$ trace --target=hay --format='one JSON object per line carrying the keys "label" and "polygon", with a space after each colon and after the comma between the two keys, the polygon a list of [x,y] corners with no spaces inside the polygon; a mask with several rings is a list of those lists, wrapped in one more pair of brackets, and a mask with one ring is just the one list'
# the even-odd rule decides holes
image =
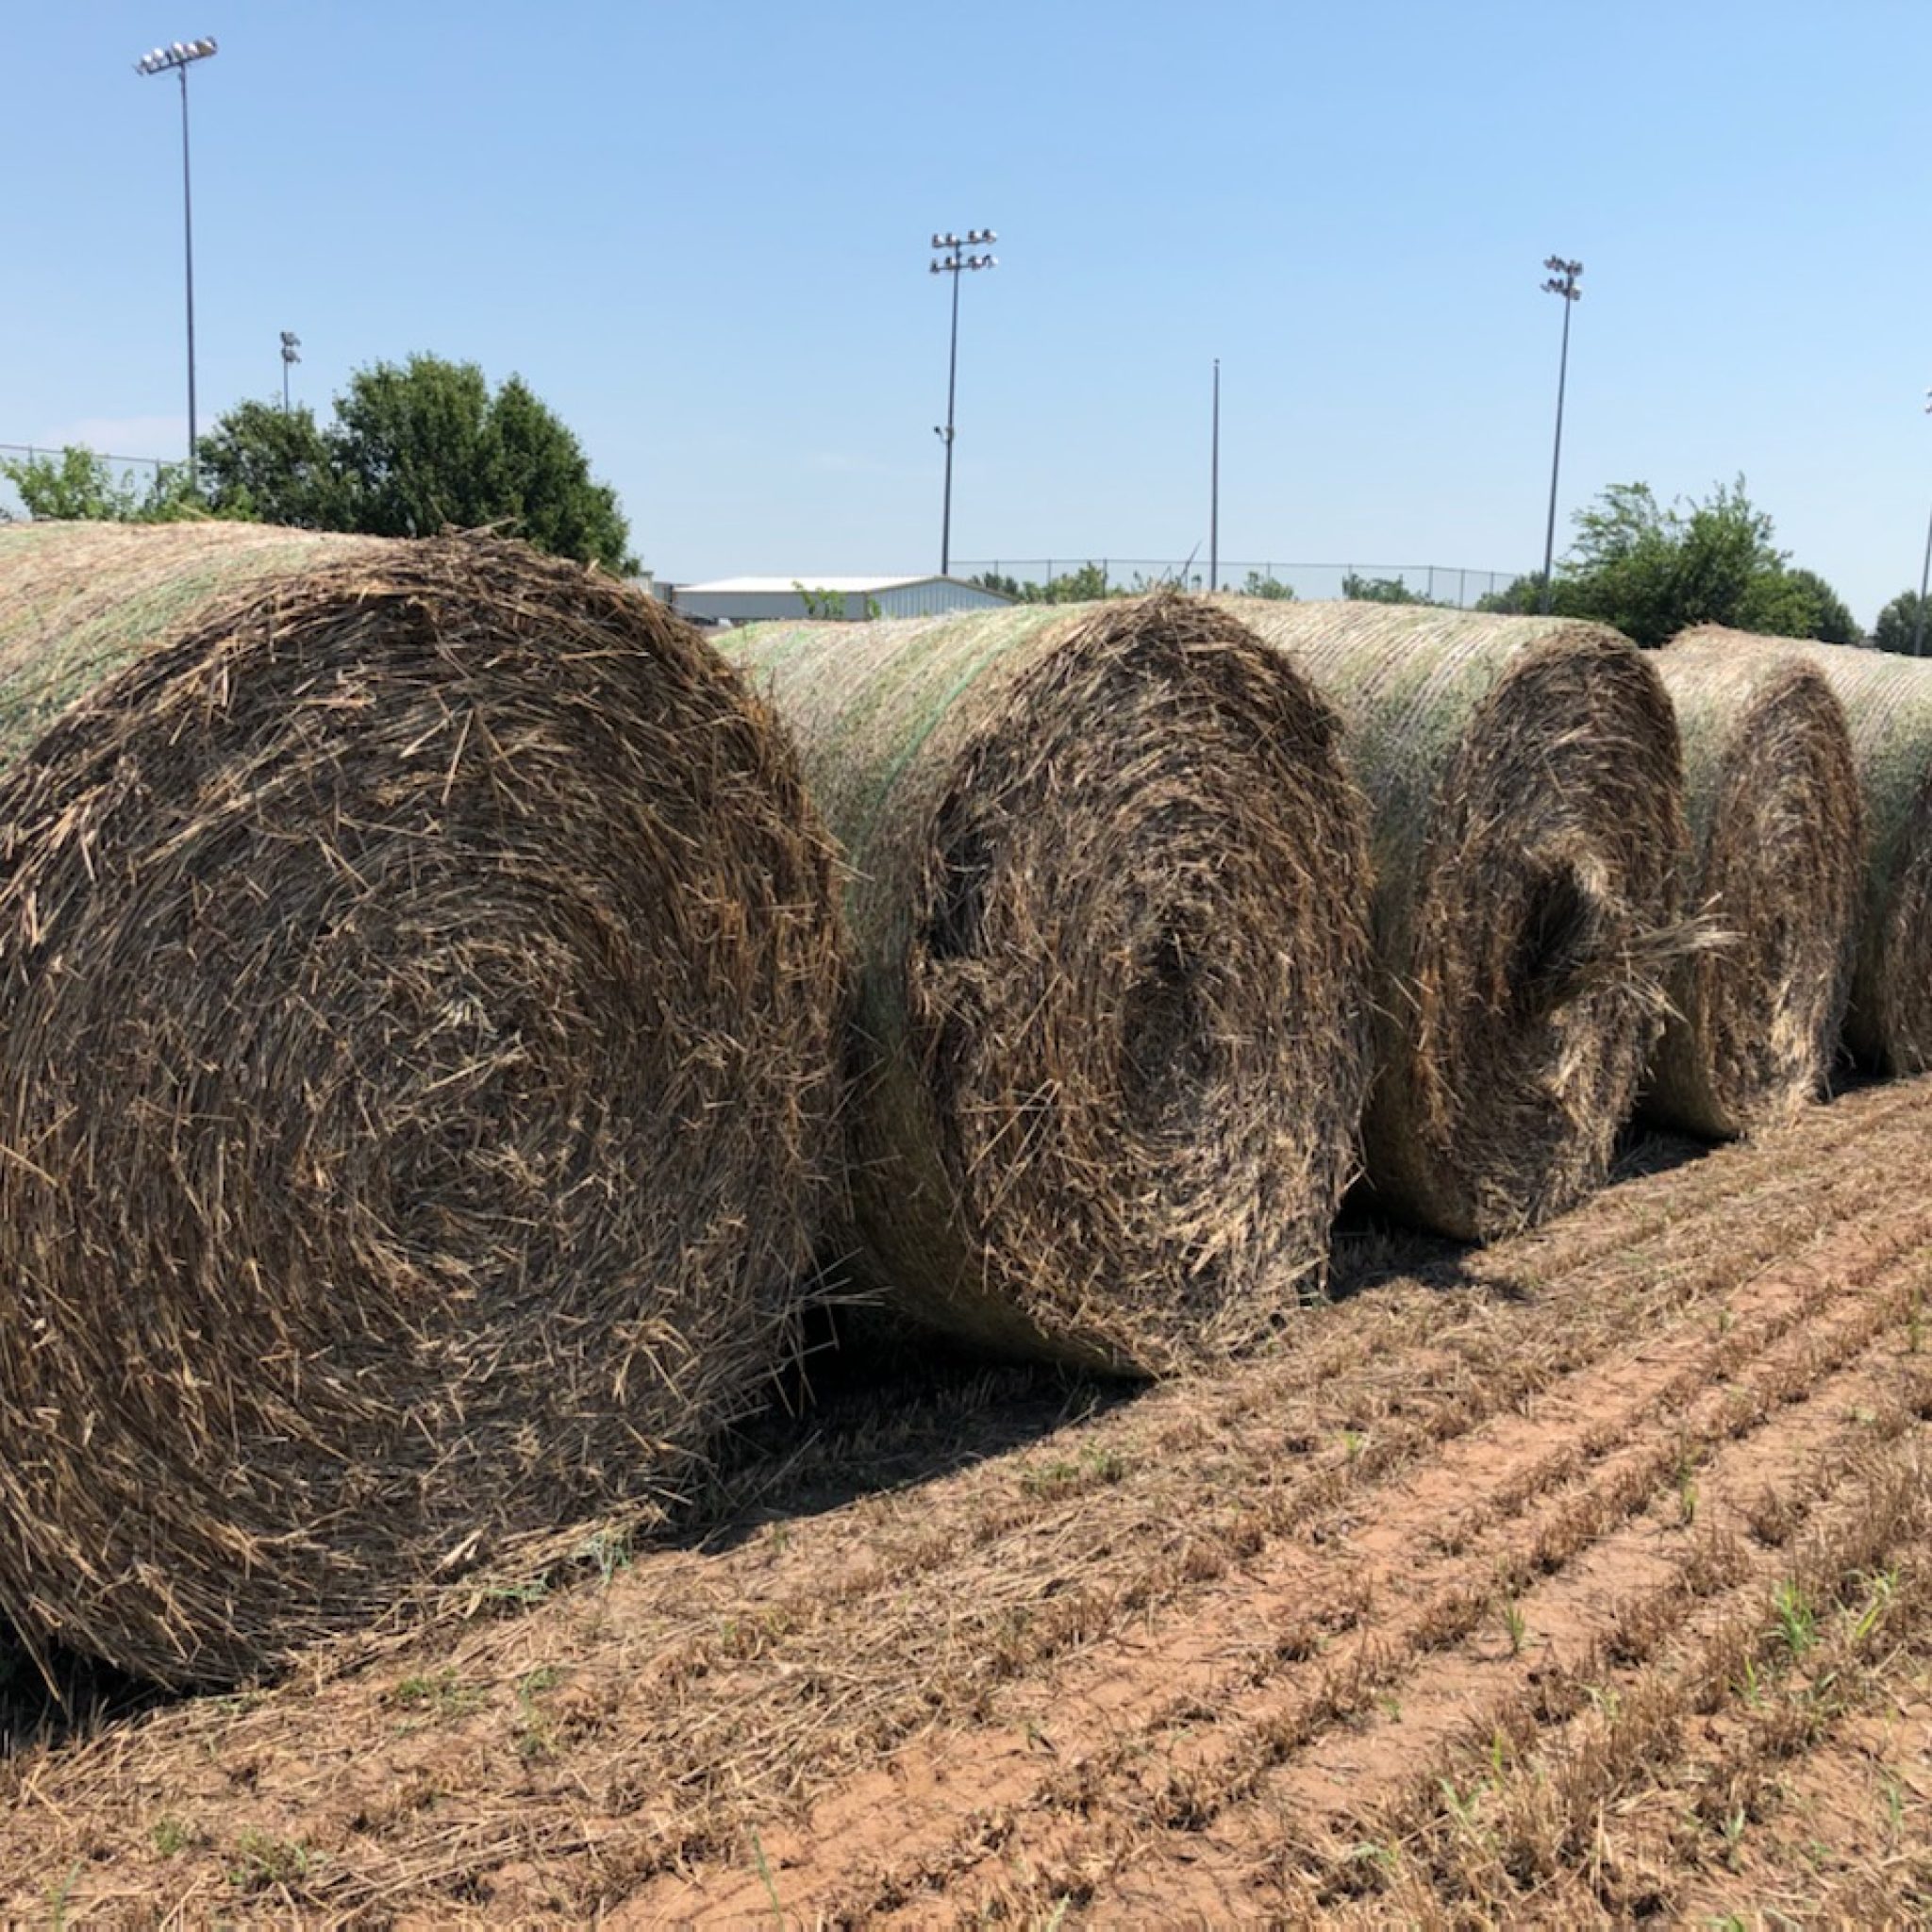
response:
{"label": "hay", "polygon": [[833,1164],[840,975],[832,860],[771,719],[692,633],[596,575],[508,544],[458,539],[415,545],[201,525],[151,530],[31,526],[0,537],[0,1607],[36,1647],[70,1643],[171,1685],[233,1680],[581,1513],[660,1509],[720,1419],[740,1409],[773,1364]]}
{"label": "hay", "polygon": [[1846,714],[1863,804],[1867,841],[1856,961],[1843,1035],[1856,1058],[1877,1072],[1909,1075],[1932,1068],[1932,662],[1873,650],[1768,637],[1704,625],[1683,633],[1669,645],[1666,656],[1801,656],[1822,670]]}
{"label": "hay", "polygon": [[982,1343],[1149,1374],[1254,1343],[1320,1285],[1366,1074],[1366,898],[1362,806],[1338,760],[1333,715],[1282,662],[1208,606],[1167,596],[1089,608],[1028,608],[890,624],[761,626],[726,642],[798,735],[811,790],[854,867],[847,909],[862,968],[852,1135],[856,1231],[867,1266],[905,1310]]}
{"label": "hay", "polygon": [[1377,1197],[1400,1212],[1462,1238],[1492,1238],[1543,1220],[1600,1185],[1663,1019],[1662,982],[1682,935],[1677,924],[1682,826],[1680,755],[1669,704],[1652,664],[1616,633],[1593,625],[1362,604],[1230,603],[1261,637],[1292,654],[1349,725],[1345,745],[1373,800],[1379,982],[1376,1075],[1364,1120],[1364,1160]]}
{"label": "hay", "polygon": [[1862,811],[1852,745],[1842,708],[1821,672],[1796,658],[1672,651],[1656,659],[1676,710],[1683,745],[1690,840],[1690,905],[1709,911],[1726,941],[1681,959],[1671,985],[1672,1012],[1653,1059],[1644,1111],[1663,1124],[1721,1139],[1788,1121],[1816,1095],[1831,1064],[1850,990],[1862,869]]}

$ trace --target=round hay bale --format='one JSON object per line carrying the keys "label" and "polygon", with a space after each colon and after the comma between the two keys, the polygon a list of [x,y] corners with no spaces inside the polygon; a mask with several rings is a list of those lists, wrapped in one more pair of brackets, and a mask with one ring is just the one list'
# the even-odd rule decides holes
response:
{"label": "round hay bale", "polygon": [[1395,1210],[1452,1235],[1488,1240],[1540,1222],[1601,1185],[1664,1016],[1663,983],[1677,946],[1683,824],[1681,758],[1671,708],[1652,663],[1616,632],[1592,625],[1393,605],[1234,603],[1260,637],[1291,654],[1345,718],[1345,746],[1372,800],[1376,878],[1374,926],[1379,980],[1376,1075],[1364,1118],[1364,1164],[1377,1197]]}
{"label": "round hay bale", "polygon": [[1688,903],[1714,919],[1724,941],[1681,958],[1671,982],[1671,1013],[1653,1057],[1644,1110],[1659,1123],[1724,1139],[1790,1119],[1815,1097],[1832,1063],[1850,990],[1863,866],[1863,813],[1845,712],[1821,672],[1797,658],[1720,651],[1662,653],[1656,660],[1675,708],[1684,751],[1690,852]]}
{"label": "round hay bale", "polygon": [[1366,1068],[1366,881],[1362,805],[1339,758],[1333,712],[1224,611],[1166,595],[1091,607],[1037,607],[891,623],[760,625],[725,642],[797,735],[810,787],[853,868],[846,908],[861,969],[851,1166],[861,1259],[903,1310],[981,1343],[1121,1371],[1150,1374],[1255,1343],[1324,1282],[1330,1222],[1346,1179]]}
{"label": "round hay bale", "polygon": [[1932,1068],[1932,662],[1874,650],[1741,633],[1718,626],[1699,626],[1680,634],[1666,650],[1665,657],[1802,657],[1822,671],[1846,715],[1863,805],[1866,844],[1855,967],[1844,1025],[1845,1043],[1862,1063],[1882,1074],[1911,1074]]}
{"label": "round hay bale", "polygon": [[841,968],[833,861],[775,724],[693,632],[594,574],[500,541],[405,543],[224,526],[30,526],[0,531],[0,1607],[34,1645],[70,1644],[171,1685],[237,1680],[528,1537],[614,1508],[644,1524],[770,1371],[816,1235],[834,1161]]}

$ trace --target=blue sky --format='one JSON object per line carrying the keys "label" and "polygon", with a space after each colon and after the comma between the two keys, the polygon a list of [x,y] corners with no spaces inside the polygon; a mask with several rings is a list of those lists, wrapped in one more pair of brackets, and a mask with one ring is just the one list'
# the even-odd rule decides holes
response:
{"label": "blue sky", "polygon": [[72,0],[9,38],[0,442],[86,438],[120,451],[175,454],[185,434],[177,92],[131,69],[155,42],[214,33],[222,50],[192,75],[200,413],[279,391],[278,330],[303,337],[295,393],[323,410],[355,366],[424,349],[523,375],[581,437],[596,473],[619,488],[642,560],[669,577],[929,570],[938,564],[948,291],[925,268],[933,227],[995,226],[1001,266],[963,288],[954,558],[1207,556],[1210,361],[1223,359],[1222,558],[1533,568],[1541,548],[1560,307],[1538,289],[1550,252],[1581,258],[1559,522],[1608,482],[1646,479],[1665,498],[1742,474],[1785,546],[1840,588],[1863,621],[1917,575],[1932,495],[1932,252],[1926,251],[1932,8],[1919,4],[1432,5],[467,5]]}

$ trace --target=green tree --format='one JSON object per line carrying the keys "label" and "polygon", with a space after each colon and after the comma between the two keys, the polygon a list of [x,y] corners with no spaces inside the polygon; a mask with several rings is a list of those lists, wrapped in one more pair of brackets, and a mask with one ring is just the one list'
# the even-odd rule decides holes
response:
{"label": "green tree", "polygon": [[1702,504],[1660,506],[1647,483],[1611,485],[1575,518],[1577,536],[1561,567],[1560,604],[1567,613],[1609,623],[1643,646],[1657,647],[1689,625],[1709,623],[1787,636],[1809,636],[1821,620],[1818,599],[1805,576],[1788,570],[1788,554],[1774,547],[1773,519],[1751,504],[1741,476],[1731,486],[1719,485]]}
{"label": "green tree", "polygon": [[147,483],[139,482],[131,469],[115,475],[107,458],[81,445],[64,447],[58,454],[0,460],[0,474],[15,487],[28,514],[35,519],[138,522],[175,521],[203,513],[188,490],[185,466],[161,464]]}
{"label": "green tree", "polygon": [[357,372],[334,406],[334,422],[319,428],[306,410],[284,414],[270,405],[249,402],[225,414],[201,446],[215,506],[307,526],[404,536],[489,525],[504,527],[538,547],[630,575],[640,568],[628,549],[628,528],[611,488],[593,480],[577,439],[514,375],[492,393],[479,366],[419,354],[401,365],[380,362]]}
{"label": "green tree", "polygon": [[[1478,611],[1509,614],[1535,614],[1540,611],[1542,582],[1541,572],[1516,575],[1502,591],[1486,592],[1477,599],[1474,608]],[[1553,584],[1553,612],[1561,615],[1574,614],[1564,608],[1567,586],[1562,578],[1557,577]]]}
{"label": "green tree", "polygon": [[1247,573],[1241,590],[1241,595],[1271,601],[1292,601],[1296,595],[1293,588],[1269,575],[1251,569]]}
{"label": "green tree", "polygon": [[1052,577],[1044,586],[1025,585],[1022,593],[1026,601],[1053,604],[1093,601],[1123,593],[1112,589],[1108,584],[1104,567],[1090,561],[1078,569]]}
{"label": "green tree", "polygon": [[1787,571],[1788,579],[1807,591],[1812,598],[1815,617],[1806,635],[1824,641],[1854,646],[1865,644],[1866,639],[1847,605],[1823,577],[1807,569]]}
{"label": "green tree", "polygon": [[1024,586],[1013,576],[987,570],[968,580],[978,587],[1008,596],[1019,601],[1038,601],[1037,597],[1029,598],[1026,594],[1027,590],[1038,591],[1039,586]]}
{"label": "green tree", "polygon": [[1364,577],[1351,571],[1343,575],[1341,595],[1347,600],[1403,605],[1427,605],[1431,600],[1410,590],[1400,577]]}
{"label": "green tree", "polygon": [[[1876,648],[1900,654],[1912,654],[1913,635],[1921,600],[1917,591],[1908,590],[1902,592],[1888,604],[1880,613],[1874,626],[1870,642]],[[1926,640],[1932,640],[1932,621],[1926,626]]]}
{"label": "green tree", "polygon": [[330,441],[307,405],[286,412],[274,404],[249,400],[225,413],[198,445],[201,483],[211,504],[221,512],[244,514],[270,524],[314,529],[350,528],[346,491]]}

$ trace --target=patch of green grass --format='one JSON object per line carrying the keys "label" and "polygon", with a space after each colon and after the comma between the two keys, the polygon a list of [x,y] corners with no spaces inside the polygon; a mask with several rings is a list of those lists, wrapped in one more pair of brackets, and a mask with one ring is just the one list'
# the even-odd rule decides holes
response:
{"label": "patch of green grass", "polygon": [[478,1589],[475,1603],[493,1608],[512,1609],[535,1606],[545,1601],[551,1592],[548,1578],[540,1576],[513,1582],[491,1584]]}
{"label": "patch of green grass", "polygon": [[547,1664],[526,1673],[516,1684],[520,1719],[513,1739],[519,1757],[527,1764],[549,1759],[557,1755],[557,1735],[553,1723],[535,1701],[563,1679],[564,1670],[560,1665]]}
{"label": "patch of green grass", "polygon": [[1896,1774],[1889,1773],[1882,1778],[1880,1789],[1886,1816],[1888,1846],[1894,1851],[1902,1840],[1905,1814],[1905,1797],[1902,1782]]}
{"label": "patch of green grass", "polygon": [[1445,1808],[1460,1831],[1468,1837],[1480,1836],[1480,1801],[1482,1786],[1474,1786],[1466,1793],[1460,1790],[1453,1779],[1443,1775],[1437,1780]]}
{"label": "patch of green grass", "polygon": [[1073,1458],[1063,1457],[1033,1465],[1023,1472],[1021,1481],[1027,1494],[1041,1496],[1100,1485],[1111,1485],[1120,1482],[1127,1473],[1128,1463],[1117,1451],[1089,1446]]}
{"label": "patch of green grass", "polygon": [[1735,1872],[1739,1865],[1742,1840],[1747,1821],[1745,1811],[1740,1807],[1728,1812],[1722,1821],[1721,1828],[1725,1847],[1725,1862]]}
{"label": "patch of green grass", "polygon": [[1787,1581],[1777,1585],[1773,1597],[1773,1609],[1778,1632],[1793,1659],[1803,1658],[1819,1641],[1816,1609],[1796,1581]]}
{"label": "patch of green grass", "polygon": [[235,1860],[226,1871],[229,1884],[245,1895],[258,1894],[275,1887],[299,1883],[311,1875],[321,1857],[300,1840],[285,1840],[250,1828],[242,1832],[235,1842]]}
{"label": "patch of green grass", "polygon": [[608,1586],[618,1573],[630,1567],[633,1552],[631,1534],[627,1528],[618,1527],[597,1530],[575,1553],[574,1561],[593,1564],[598,1572],[601,1585]]}
{"label": "patch of green grass", "polygon": [[1898,1578],[1896,1570],[1888,1570],[1867,1578],[1868,1594],[1864,1605],[1852,1614],[1851,1632],[1855,1643],[1860,1645],[1866,1642],[1884,1620],[1891,1606],[1896,1592]]}
{"label": "patch of green grass", "polygon": [[770,1900],[774,1918],[782,1928],[786,1922],[784,1910],[764,1849],[757,1830],[754,1826],[750,1831],[757,1870]]}
{"label": "patch of green grass", "polygon": [[151,1829],[150,1838],[157,1851],[161,1857],[175,1857],[197,1841],[199,1837],[175,1815],[170,1812],[164,1815]]}
{"label": "patch of green grass", "polygon": [[453,1669],[446,1668],[431,1675],[412,1675],[398,1681],[391,1693],[391,1701],[400,1708],[423,1713],[439,1722],[453,1722],[475,1711],[487,1701],[486,1688],[461,1681]]}
{"label": "patch of green grass", "polygon": [[62,1881],[47,1894],[49,1909],[49,1922],[57,1932],[63,1932],[67,1920],[67,1911],[73,1890],[83,1866],[77,1860],[69,1870]]}
{"label": "patch of green grass", "polygon": [[1526,1618],[1519,1603],[1512,1599],[1503,1607],[1502,1616],[1512,1657],[1522,1656],[1527,1638]]}

